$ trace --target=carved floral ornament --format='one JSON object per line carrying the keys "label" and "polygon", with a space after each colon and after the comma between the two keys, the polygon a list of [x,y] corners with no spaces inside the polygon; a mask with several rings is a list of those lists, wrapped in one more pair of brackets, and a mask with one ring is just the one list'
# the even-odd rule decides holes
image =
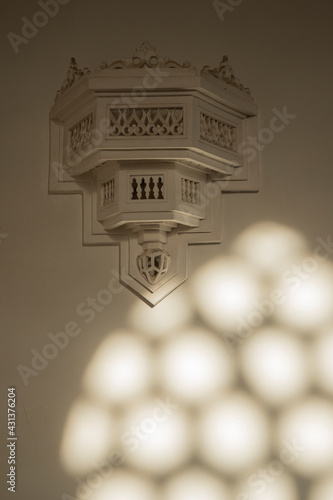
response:
{"label": "carved floral ornament", "polygon": [[107,67],[114,69],[133,69],[146,67],[153,68],[157,67],[164,68],[191,68],[191,62],[185,61],[182,65],[168,58],[162,58],[156,54],[156,49],[146,40],[136,51],[132,57],[122,59],[114,62],[108,65],[104,61],[100,66],[100,68],[103,69]]}
{"label": "carved floral ornament", "polygon": [[[73,57],[50,114],[50,171],[49,192],[54,193],[81,193],[83,197],[83,242],[89,245],[117,245],[119,249],[119,281],[150,305],[155,305],[185,281],[187,277],[187,249],[189,245],[221,242],[221,191],[249,192],[258,190],[259,158],[247,158],[251,135],[258,136],[258,109],[249,92],[236,77],[226,55],[217,67],[205,66],[199,72],[187,61],[181,64],[166,57],[160,57],[153,46],[145,41],[131,57],[123,58],[109,64],[103,61],[92,73],[88,68],[80,69]],[[142,88],[141,94],[132,91]]]}

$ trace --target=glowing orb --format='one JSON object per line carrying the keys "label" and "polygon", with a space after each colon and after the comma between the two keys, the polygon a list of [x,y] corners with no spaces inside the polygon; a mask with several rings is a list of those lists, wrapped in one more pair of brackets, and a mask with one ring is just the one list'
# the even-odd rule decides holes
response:
{"label": "glowing orb", "polygon": [[315,333],[333,318],[333,266],[328,264],[318,264],[312,255],[291,268],[282,275],[281,281],[277,284],[286,300],[275,309],[275,316],[279,323],[286,327],[305,333]]}
{"label": "glowing orb", "polygon": [[83,380],[83,385],[87,394],[94,398],[109,404],[125,404],[145,393],[150,388],[153,375],[152,353],[148,345],[137,333],[133,334],[122,330],[116,332],[105,339],[98,348],[87,368]]}
{"label": "glowing orb", "polygon": [[193,296],[195,305],[198,311],[207,324],[220,332],[236,332],[239,325],[240,319],[245,319],[252,314],[255,307],[255,303],[262,298],[263,288],[257,274],[251,266],[240,260],[233,258],[224,257],[216,259],[201,267],[194,277],[193,282]]}
{"label": "glowing orb", "polygon": [[168,481],[167,481],[162,490],[161,500],[232,500],[231,491],[221,479],[210,472],[198,467],[193,467],[181,472],[174,476]]}
{"label": "glowing orb", "polygon": [[255,333],[242,346],[240,352],[240,366],[246,382],[249,387],[268,404],[275,406],[285,404],[300,396],[306,391],[310,384],[310,374],[309,365],[310,359],[308,351],[302,342],[288,333],[273,327],[263,328]]}
{"label": "glowing orb", "polygon": [[311,477],[328,472],[333,466],[333,404],[319,397],[312,397],[286,410],[278,419],[276,435],[276,446],[282,458],[283,452],[286,462],[288,459],[288,466],[297,473],[305,477]]}
{"label": "glowing orb", "polygon": [[86,496],[82,497],[82,500],[157,500],[158,496],[157,495],[156,488],[153,483],[140,476],[129,472],[116,470],[118,471],[113,472],[111,477],[109,478],[87,498]]}
{"label": "glowing orb", "polygon": [[63,434],[60,450],[60,458],[63,466],[71,475],[80,475],[88,473],[93,467],[93,463],[102,461],[117,444],[118,432],[118,428],[114,419],[107,411],[88,401],[82,400],[77,400],[72,406],[69,413]]}
{"label": "glowing orb", "polygon": [[306,241],[300,233],[289,227],[275,222],[266,221],[255,224],[249,227],[239,235],[231,249],[239,256],[248,260],[251,265],[270,275],[275,275],[283,270],[308,250]]}
{"label": "glowing orb", "polygon": [[212,404],[203,411],[198,423],[197,434],[199,454],[206,464],[214,467],[227,474],[239,474],[245,472],[267,458],[270,451],[270,427],[268,417],[265,412],[257,403],[244,393],[236,392]]}
{"label": "glowing orb", "polygon": [[202,403],[229,387],[234,379],[234,365],[230,354],[220,338],[216,338],[211,332],[203,329],[196,328],[177,333],[172,337],[167,339],[162,345],[157,359],[162,387],[167,393],[187,403]]}
{"label": "glowing orb", "polygon": [[127,410],[122,421],[121,441],[123,454],[128,464],[144,472],[155,475],[167,474],[185,463],[191,457],[193,445],[193,437],[191,427],[191,421],[183,409],[173,400],[168,397],[161,397],[138,404]]}

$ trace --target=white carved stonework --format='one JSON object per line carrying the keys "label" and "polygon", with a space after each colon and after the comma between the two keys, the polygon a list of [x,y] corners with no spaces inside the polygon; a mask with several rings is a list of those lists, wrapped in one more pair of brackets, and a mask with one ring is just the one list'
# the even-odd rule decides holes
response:
{"label": "white carved stonework", "polygon": [[138,267],[141,274],[147,281],[151,285],[156,283],[160,281],[169,270],[171,262],[171,258],[169,254],[165,251],[161,249],[147,249],[138,256],[137,259]]}
{"label": "white carved stonework", "polygon": [[216,145],[224,149],[236,152],[236,127],[227,124],[219,120],[213,118],[201,112],[200,117],[200,138],[205,141],[212,144]]}
{"label": "white carved stonework", "polygon": [[163,174],[151,176],[153,175],[146,176],[145,174],[138,174],[130,176],[130,197],[129,199],[134,201],[139,200],[164,200],[164,178]]}
{"label": "white carved stonework", "polygon": [[107,181],[106,181],[101,184],[102,190],[101,203],[102,201],[102,207],[108,206],[112,204],[115,200],[115,179],[113,178]]}
{"label": "white carved stonework", "polygon": [[73,126],[70,130],[70,140],[69,138],[70,153],[75,152],[86,146],[91,142],[92,128],[92,122],[93,118],[91,112],[89,115]]}
{"label": "white carved stonework", "polygon": [[109,136],[155,136],[172,135],[176,136],[183,135],[183,108],[178,108],[159,107],[161,108],[110,108],[110,121]]}
{"label": "white carved stonework", "polygon": [[81,71],[73,58],[50,114],[50,193],[80,193],[83,198],[83,242],[87,245],[117,245],[119,249],[119,280],[149,304],[154,306],[185,281],[187,276],[187,250],[189,245],[221,242],[221,191],[237,192],[258,190],[259,158],[247,155],[252,138],[258,135],[258,108],[247,90],[235,76],[226,56],[217,68],[206,67],[199,71],[188,62],[180,64],[166,57],[160,57],[148,42],[144,42],[131,57],[119,59],[110,64],[104,62],[92,73],[86,67]]}
{"label": "white carved stonework", "polygon": [[199,189],[200,183],[189,179],[181,178],[181,197],[182,201],[188,203],[196,205],[200,205]]}
{"label": "white carved stonework", "polygon": [[82,70],[78,68],[75,58],[71,58],[70,65],[66,75],[66,78],[63,83],[61,88],[57,91],[56,98],[57,99],[69,88],[77,81],[81,79],[83,77],[88,77],[91,73],[89,69],[85,68]]}
{"label": "white carved stonework", "polygon": [[136,51],[132,57],[122,59],[114,62],[109,65],[104,62],[100,65],[101,69],[109,68],[114,69],[135,69],[147,67],[152,68],[191,68],[191,63],[187,61],[183,63],[183,65],[180,64],[167,58],[162,58],[156,54],[156,49],[148,41],[144,41],[140,47],[136,49]]}
{"label": "white carved stonework", "polygon": [[234,75],[232,66],[229,61],[227,56],[224,56],[218,67],[212,68],[206,66],[202,69],[202,73],[208,73],[241,90],[245,92],[250,96],[251,96],[250,90],[242,85],[239,79]]}

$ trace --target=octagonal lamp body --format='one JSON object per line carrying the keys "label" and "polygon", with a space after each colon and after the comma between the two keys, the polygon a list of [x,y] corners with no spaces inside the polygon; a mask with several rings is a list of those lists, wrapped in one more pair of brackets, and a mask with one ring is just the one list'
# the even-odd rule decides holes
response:
{"label": "octagonal lamp body", "polygon": [[258,109],[248,92],[235,77],[226,57],[217,68],[204,68],[199,72],[188,63],[180,64],[158,56],[149,43],[145,41],[132,57],[109,64],[104,63],[91,74],[87,69],[79,70],[73,58],[63,85],[50,112],[50,173],[49,192],[54,193],[83,193],[83,242],[92,245],[118,245],[120,257],[120,281],[151,305],[156,304],[181,284],[187,277],[187,245],[199,243],[217,243],[221,241],[221,191],[241,192],[258,191],[259,159],[247,157],[249,137],[258,136]]}

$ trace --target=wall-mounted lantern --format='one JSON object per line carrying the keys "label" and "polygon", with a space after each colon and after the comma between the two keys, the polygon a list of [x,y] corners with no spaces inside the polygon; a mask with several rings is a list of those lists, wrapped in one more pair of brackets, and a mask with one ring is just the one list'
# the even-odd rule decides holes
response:
{"label": "wall-mounted lantern", "polygon": [[151,305],[155,305],[184,282],[187,276],[187,247],[191,244],[217,243],[221,241],[221,191],[237,192],[258,190],[258,157],[251,159],[245,155],[249,138],[258,135],[258,109],[249,92],[234,75],[226,56],[217,68],[204,67],[200,72],[186,62],[182,65],[157,55],[155,49],[146,41],[132,56],[109,64],[103,62],[92,74],[87,68],[80,70],[73,58],[50,115],[50,193],[83,193],[83,243],[89,245],[119,245],[120,281]]}

